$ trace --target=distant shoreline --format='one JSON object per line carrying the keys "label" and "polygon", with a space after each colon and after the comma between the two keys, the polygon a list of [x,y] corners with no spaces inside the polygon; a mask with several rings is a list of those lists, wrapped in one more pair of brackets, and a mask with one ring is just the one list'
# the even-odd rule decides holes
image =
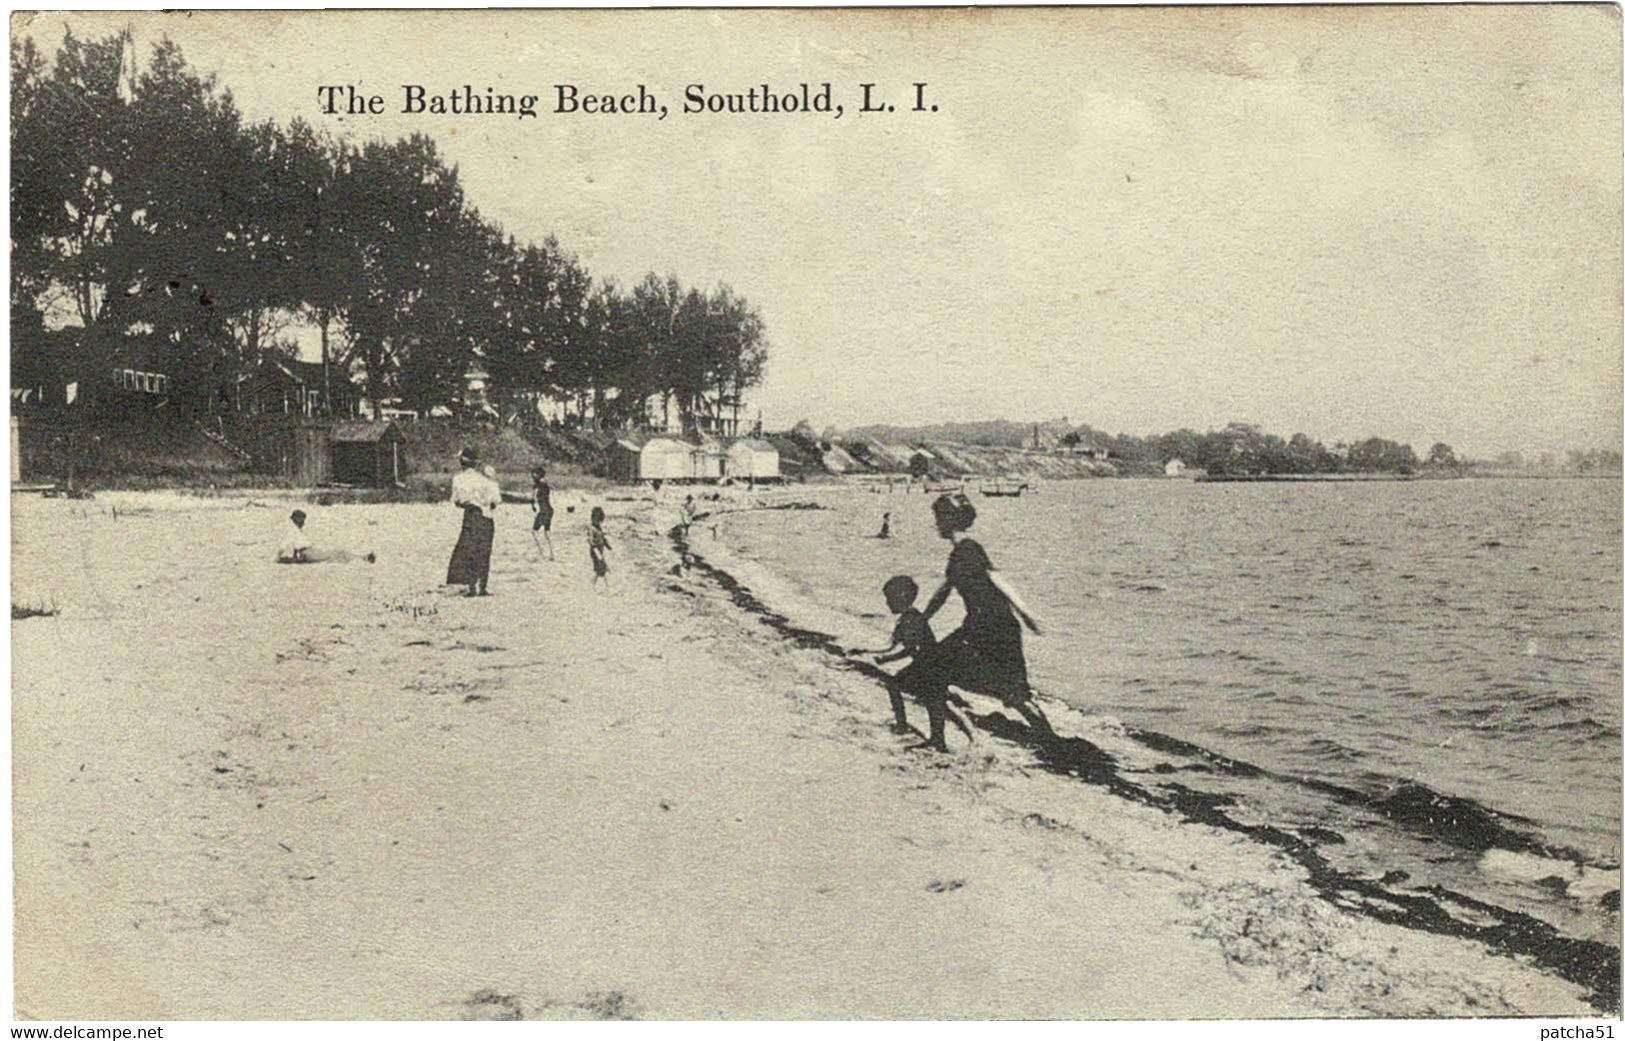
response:
{"label": "distant shoreline", "polygon": [[1411,474],[1369,473],[1342,474],[1208,474],[1196,476],[1192,479],[1200,483],[1309,482],[1330,482],[1347,483],[1356,482],[1433,480],[1440,479],[1460,479],[1460,475],[1453,475],[1434,477],[1421,477]]}
{"label": "distant shoreline", "polygon": [[1329,474],[1293,474],[1199,475],[1191,479],[1201,483],[1312,482],[1329,482],[1336,483],[1428,481],[1451,480],[1552,480],[1601,479],[1620,480],[1622,475],[1617,473],[1530,473],[1498,472],[1492,473],[1427,474],[1355,473]]}

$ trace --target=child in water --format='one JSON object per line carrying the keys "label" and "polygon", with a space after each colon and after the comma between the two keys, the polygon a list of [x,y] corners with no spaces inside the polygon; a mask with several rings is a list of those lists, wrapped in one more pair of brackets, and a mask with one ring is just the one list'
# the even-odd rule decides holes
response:
{"label": "child in water", "polygon": [[905,734],[910,730],[902,694],[909,693],[927,708],[931,736],[919,746],[946,753],[945,724],[950,721],[970,740],[974,740],[970,727],[949,705],[949,695],[937,648],[937,642],[926,619],[914,605],[918,592],[918,585],[911,577],[899,575],[887,580],[882,589],[889,610],[898,617],[890,646],[879,651],[855,651],[854,654],[876,654],[875,663],[879,665],[911,657],[911,663],[890,678],[888,692],[894,714],[894,731]]}
{"label": "child in water", "polygon": [[605,591],[609,589],[608,575],[609,571],[606,554],[612,549],[602,526],[605,519],[605,513],[602,507],[595,506],[592,511],[588,536],[590,556],[594,571],[593,585],[596,590],[598,579],[603,579]]}

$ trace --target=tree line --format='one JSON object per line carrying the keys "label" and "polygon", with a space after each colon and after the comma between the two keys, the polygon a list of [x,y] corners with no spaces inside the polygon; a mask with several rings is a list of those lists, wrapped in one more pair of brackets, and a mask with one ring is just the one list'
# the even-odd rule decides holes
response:
{"label": "tree line", "polygon": [[13,367],[20,374],[60,373],[70,352],[82,369],[104,372],[133,344],[169,377],[174,399],[184,411],[211,408],[264,359],[293,356],[295,326],[313,330],[329,380],[351,378],[375,401],[395,398],[416,411],[458,405],[470,365],[489,373],[488,397],[504,416],[534,416],[545,401],[572,423],[638,425],[652,401],[690,427],[760,382],[768,346],[757,308],[725,285],[706,291],[651,273],[629,289],[593,275],[551,235],[540,243],[518,241],[468,203],[458,173],[426,135],[359,143],[318,132],[305,122],[248,121],[216,79],[191,68],[174,42],[162,38],[142,67],[129,31],[94,39],[67,33],[50,63],[30,39],[11,39],[12,273]]}
{"label": "tree line", "polygon": [[1515,471],[1588,474],[1621,472],[1620,452],[1611,449],[1569,450],[1563,455],[1549,451],[1525,455],[1512,450],[1492,459],[1470,459],[1460,456],[1448,443],[1437,441],[1420,457],[1411,445],[1376,436],[1350,441],[1335,441],[1328,445],[1302,432],[1284,439],[1253,424],[1234,422],[1219,430],[1200,432],[1188,429],[1144,437],[1123,434],[1112,436],[1084,427],[1075,432],[1077,443],[1096,444],[1108,449],[1113,457],[1163,465],[1174,459],[1215,474],[1448,473]]}
{"label": "tree line", "polygon": [[1302,432],[1285,439],[1250,423],[1234,422],[1221,429],[1201,433],[1188,429],[1141,438],[1124,435],[1102,438],[1115,455],[1129,459],[1150,459],[1162,464],[1174,459],[1214,474],[1243,474],[1412,473],[1422,468],[1452,470],[1462,466],[1450,445],[1437,441],[1423,460],[1410,445],[1379,437],[1371,437],[1350,442],[1337,441],[1329,446]]}

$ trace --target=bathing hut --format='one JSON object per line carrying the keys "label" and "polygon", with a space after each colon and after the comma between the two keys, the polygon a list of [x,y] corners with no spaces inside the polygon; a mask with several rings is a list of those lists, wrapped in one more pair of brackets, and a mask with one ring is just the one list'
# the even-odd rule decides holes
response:
{"label": "bathing hut", "polygon": [[627,438],[619,438],[608,448],[608,466],[610,479],[629,484],[635,484],[639,479],[639,471],[642,447],[637,441]]}
{"label": "bathing hut", "polygon": [[917,449],[909,456],[909,472],[912,477],[921,478],[928,477],[936,458],[933,454],[923,449]]}
{"label": "bathing hut", "polygon": [[718,442],[708,438],[691,448],[691,474],[693,479],[706,482],[718,482],[730,472],[728,455]]}
{"label": "bathing hut", "polygon": [[688,481],[696,477],[694,455],[696,447],[675,437],[660,436],[648,439],[639,449],[636,481]]}
{"label": "bathing hut", "polygon": [[779,455],[777,449],[767,441],[758,439],[740,439],[731,444],[727,450],[729,474],[737,479],[768,480],[778,480],[780,476]]}
{"label": "bathing hut", "polygon": [[403,461],[403,438],[393,422],[387,419],[370,422],[334,424],[331,437],[331,478],[335,483],[379,487],[399,484]]}

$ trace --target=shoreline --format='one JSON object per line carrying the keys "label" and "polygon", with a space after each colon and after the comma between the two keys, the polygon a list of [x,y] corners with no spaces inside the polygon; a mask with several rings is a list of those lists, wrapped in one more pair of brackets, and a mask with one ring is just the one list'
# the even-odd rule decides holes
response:
{"label": "shoreline", "polygon": [[[1482,944],[1501,954],[1527,956],[1543,969],[1587,989],[1587,1000],[1604,1014],[1615,1014],[1620,1006],[1620,950],[1607,944],[1565,936],[1552,926],[1528,914],[1496,906],[1441,887],[1424,896],[1390,887],[1387,882],[1335,868],[1308,840],[1323,837],[1344,841],[1334,834],[1309,836],[1272,825],[1240,821],[1224,810],[1230,799],[1173,784],[1170,791],[1155,791],[1124,776],[1113,755],[1082,737],[1066,736],[1048,745],[1028,734],[1025,727],[995,709],[984,715],[966,714],[976,728],[1030,750],[1044,770],[1104,789],[1120,799],[1159,809],[1186,822],[1235,833],[1287,856],[1306,873],[1307,883],[1323,900],[1352,914],[1399,927]],[[839,656],[840,644],[829,634],[800,626],[751,592],[727,568],[739,569],[743,561],[726,548],[715,554],[723,563],[714,564],[688,546],[674,527],[670,535],[678,553],[691,555],[697,568],[740,608],[797,646]],[[1497,814],[1474,803],[1421,789],[1420,800],[1434,807],[1445,806],[1445,818],[1476,817],[1472,826],[1499,833],[1505,849],[1618,872],[1617,865],[1587,865],[1574,850],[1546,848],[1532,837],[1500,825]],[[1176,737],[1112,721],[1117,733],[1144,748],[1202,760],[1221,772],[1246,777],[1271,775],[1268,770],[1214,753]],[[1356,792],[1317,782],[1316,786],[1342,801],[1370,802]],[[1080,715],[1065,702],[1039,694],[1045,713]],[[879,684],[885,679],[877,668],[852,669]],[[1437,821],[1419,818],[1412,823],[1433,828]]]}
{"label": "shoreline", "polygon": [[[774,579],[726,561],[723,540],[685,547],[705,560],[685,572],[672,533],[681,496],[589,496],[560,494],[556,566],[534,558],[527,510],[499,510],[491,600],[464,600],[432,584],[456,533],[449,507],[397,505],[319,511],[312,521],[327,538],[378,547],[378,564],[288,569],[262,562],[280,500],[262,509],[134,498],[119,519],[81,503],[14,499],[14,598],[54,592],[62,613],[13,624],[17,1011],[28,1018],[1091,1018],[1594,1015],[1584,987],[1479,942],[1413,930],[1332,905],[1286,848],[1141,798],[1158,760],[1112,724],[1056,706],[1056,729],[1079,736],[1055,762],[978,702],[978,744],[942,758],[903,751],[872,675],[833,667],[820,629],[742,609],[742,595],[784,611]],[[581,536],[589,497],[610,506],[614,595],[593,596]],[[173,556],[171,520],[215,554]],[[771,494],[775,503],[816,494],[796,486]]]}

